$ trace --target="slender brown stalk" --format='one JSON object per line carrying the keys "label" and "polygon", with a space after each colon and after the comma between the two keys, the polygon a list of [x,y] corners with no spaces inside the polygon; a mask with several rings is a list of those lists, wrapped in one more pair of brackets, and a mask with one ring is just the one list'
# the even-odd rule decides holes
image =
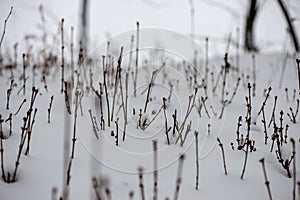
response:
{"label": "slender brown stalk", "polygon": [[[187,126],[183,140],[181,142],[181,146],[182,148],[186,140],[188,134],[192,129],[191,130],[192,121],[190,121],[188,125],[187,123]],[[176,124],[176,128],[177,130],[177,126]]]}
{"label": "slender brown stalk", "polygon": [[12,13],[13,9],[13,5],[10,9],[10,11],[7,17],[5,18],[3,31],[1,36],[0,45],[0,50],[2,45],[2,44],[4,37],[4,36],[6,32],[6,28],[7,22]]}
{"label": "slender brown stalk", "polygon": [[26,58],[25,54],[22,55],[23,59],[23,73],[22,77],[23,81],[23,88],[22,86],[23,91],[23,95],[25,95],[26,91],[26,63],[25,56]]}
{"label": "slender brown stalk", "polygon": [[14,80],[12,79],[10,83],[10,86],[8,90],[7,88],[7,98],[6,105],[6,109],[9,110],[9,106],[10,96],[12,92]]}
{"label": "slender brown stalk", "polygon": [[145,195],[143,181],[143,168],[141,167],[138,168],[139,178],[139,184],[141,196],[141,200],[145,200]]}
{"label": "slender brown stalk", "polygon": [[75,143],[77,139],[76,136],[77,119],[77,113],[78,109],[79,101],[80,92],[78,91],[76,91],[75,94],[75,105],[74,118],[73,131],[72,146],[72,151],[71,156],[72,160],[74,158],[75,150]]}
{"label": "slender brown stalk", "polygon": [[26,128],[26,132],[28,136],[27,137],[27,148],[25,154],[26,155],[30,154],[29,153],[29,149],[31,137],[32,129],[34,124],[37,111],[37,109],[34,110],[34,114],[32,119],[32,123],[31,120],[33,108],[34,103],[37,95],[38,93],[38,89],[35,89],[33,86],[32,90],[32,94],[31,98],[30,107],[27,113],[28,119]]}
{"label": "slender brown stalk", "polygon": [[97,140],[99,139],[99,137],[97,132],[97,128],[95,124],[93,119],[92,110],[90,109],[88,110],[90,117],[90,119],[92,123],[93,132]]}
{"label": "slender brown stalk", "polygon": [[208,50],[209,44],[209,39],[207,36],[205,39],[205,75],[204,77],[206,85],[208,84],[208,76],[209,70],[208,66],[209,60],[208,56],[209,48]]}
{"label": "slender brown stalk", "polygon": [[288,88],[285,88],[286,98],[287,102],[289,102],[289,97]]}
{"label": "slender brown stalk", "polygon": [[239,76],[237,79],[236,85],[232,94],[231,98],[229,99],[228,104],[231,104],[237,92],[238,86],[239,88],[241,78]]}
{"label": "slender brown stalk", "polygon": [[270,95],[270,93],[272,89],[270,86],[268,89],[268,91],[266,95],[265,99],[258,113],[259,116],[260,114],[264,108],[265,105],[266,107],[266,103]]}
{"label": "slender brown stalk", "polygon": [[300,198],[300,181],[297,182],[298,188],[298,195]]}
{"label": "slender brown stalk", "polygon": [[156,70],[152,72],[152,74],[150,82],[148,86],[146,100],[145,99],[144,109],[144,113],[146,113],[148,103],[149,103],[150,94],[151,92],[151,88],[153,87],[154,83],[154,79],[157,72],[157,70]]}
{"label": "slender brown stalk", "polygon": [[222,86],[221,101],[222,106],[223,104],[222,108],[219,118],[220,119],[222,118],[225,104],[225,93],[226,81],[227,73],[230,68],[230,64],[228,62],[228,55],[226,52],[224,58],[225,65],[223,67],[223,79]]}
{"label": "slender brown stalk", "polygon": [[265,137],[263,138],[265,138],[264,143],[267,144],[268,135],[267,131],[266,118],[265,119],[264,105],[262,108],[262,122],[264,126],[264,133]]}
{"label": "slender brown stalk", "polygon": [[48,110],[48,123],[50,123],[51,111],[53,101],[54,97],[53,94],[50,99],[50,101],[49,106],[47,112]]}
{"label": "slender brown stalk", "polygon": [[[170,145],[170,141],[169,138],[168,133],[170,130],[168,127],[167,121],[166,110],[166,99],[167,98],[163,97],[163,108],[164,112],[165,126],[165,132],[167,140],[168,145]],[[175,127],[173,127],[173,130],[175,130]]]}
{"label": "slender brown stalk", "polygon": [[272,197],[270,187],[270,183],[267,178],[266,170],[265,165],[264,158],[263,158],[258,161],[262,163],[262,164],[263,171],[265,182],[267,188],[269,199],[272,200]]}
{"label": "slender brown stalk", "polygon": [[[121,84],[121,80],[120,77],[121,79],[120,73],[121,75],[121,67],[122,57],[123,51],[123,47],[122,45],[119,57],[118,62],[117,70],[115,76],[114,91],[113,95],[112,110],[111,117],[111,121],[113,121],[114,110],[115,104],[115,99],[118,87],[118,84]],[[122,99],[123,101],[123,98]]]}
{"label": "slender brown stalk", "polygon": [[286,124],[285,131],[284,142],[287,143],[288,131],[289,126],[290,125]]}
{"label": "slender brown stalk", "polygon": [[70,91],[70,85],[69,83],[65,81],[64,84],[65,85],[64,88],[63,92],[64,90],[65,103],[67,110],[68,113],[71,114],[71,110],[69,98],[70,93],[69,89]]}
{"label": "slender brown stalk", "polygon": [[116,122],[115,120],[116,129],[115,142],[116,146],[118,146],[119,130],[119,128],[118,124],[119,118],[117,118]]}
{"label": "slender brown stalk", "polygon": [[64,55],[64,31],[63,26],[64,22],[64,18],[62,18],[61,21],[60,32],[61,30],[61,93],[63,93],[64,89],[64,68],[65,64]]}
{"label": "slender brown stalk", "polygon": [[296,59],[297,66],[298,72],[298,85],[299,87],[298,86],[299,93],[300,95],[300,60],[298,59]]}
{"label": "slender brown stalk", "polygon": [[275,112],[277,101],[277,96],[275,96],[274,99],[274,104],[272,112],[272,115],[270,119],[268,127],[270,127],[271,123],[276,121],[275,118]]}
{"label": "slender brown stalk", "polygon": [[251,112],[252,108],[251,103],[251,87],[249,83],[248,84],[248,91],[249,89],[248,99],[246,96],[247,108],[247,115],[246,119],[247,123],[247,133],[245,141],[246,143],[246,149],[244,163],[242,172],[241,177],[242,180],[243,178],[245,173],[247,162],[249,150],[249,146],[251,146],[250,135],[251,116]]}
{"label": "slender brown stalk", "polygon": [[[293,189],[292,196],[293,198],[291,199],[296,200],[296,158],[295,153],[296,155],[295,146],[295,141],[292,137],[290,140],[292,144],[292,148],[293,162]],[[300,199],[300,196],[299,197]]]}
{"label": "slender brown stalk", "polygon": [[136,97],[136,90],[138,75],[138,64],[139,48],[139,23],[137,20],[136,25],[137,25],[136,40],[136,54],[135,69],[135,75],[133,85],[134,83],[134,97]]}
{"label": "slender brown stalk", "polygon": [[225,154],[223,145],[218,137],[217,140],[221,149],[223,161],[224,171],[225,175],[227,175],[227,171],[225,158]]}
{"label": "slender brown stalk", "polygon": [[43,74],[42,79],[43,84],[44,82],[44,88],[46,92],[48,92],[48,88],[46,78]]}
{"label": "slender brown stalk", "polygon": [[185,125],[186,122],[191,112],[195,106],[195,100],[198,90],[199,89],[195,88],[194,94],[189,96],[189,101],[187,109],[186,114],[183,121],[181,125],[178,129],[179,136],[177,137],[179,138],[177,138],[175,143],[177,144],[180,138],[181,141],[182,139],[182,133],[184,129]]}
{"label": "slender brown stalk", "polygon": [[4,136],[3,135],[2,124],[4,120],[2,119],[2,115],[0,115],[0,152],[1,160],[1,164],[2,178],[5,183],[6,181],[5,171],[4,164],[4,154],[3,141],[2,141]]}
{"label": "slender brown stalk", "polygon": [[181,186],[182,178],[183,164],[185,156],[183,155],[185,154],[182,154],[179,159],[179,162],[177,172],[176,187],[174,196],[174,200],[178,200],[179,196],[180,184]]}
{"label": "slender brown stalk", "polygon": [[67,174],[66,186],[69,187],[71,179],[71,174],[72,162],[72,158],[70,158],[69,161],[68,165]]}
{"label": "slender brown stalk", "polygon": [[125,106],[124,110],[125,114],[124,112],[124,125],[123,130],[124,128],[123,133],[123,141],[125,141],[125,137],[127,125],[128,124],[127,120],[128,112],[128,79],[129,75],[130,74],[126,73],[125,86],[125,103],[124,108]]}
{"label": "slender brown stalk", "polygon": [[283,136],[283,114],[284,114],[282,110],[280,112],[280,123],[279,132],[281,147],[283,144],[284,139]]}
{"label": "slender brown stalk", "polygon": [[157,158],[157,141],[155,140],[152,141],[153,145],[153,166],[154,170],[153,179],[154,183],[153,196],[153,200],[157,200],[158,198],[158,193],[157,195],[158,189],[157,190],[158,182],[158,178],[157,161],[158,161]]}
{"label": "slender brown stalk", "polygon": [[207,117],[210,118],[210,115],[206,106],[206,100],[208,99],[207,95],[205,98],[201,96],[201,99],[203,107],[205,110]]}
{"label": "slender brown stalk", "polygon": [[28,156],[30,147],[31,135],[32,131],[34,123],[35,123],[35,119],[37,111],[37,108],[35,108],[34,113],[32,120],[31,125],[30,124],[28,128],[27,126],[28,137],[27,138],[27,147],[25,153],[26,156],[27,154]]}
{"label": "slender brown stalk", "polygon": [[10,126],[9,131],[9,136],[13,135],[12,134],[12,113],[10,113],[9,116],[5,121],[6,122],[10,121],[9,122],[9,128]]}
{"label": "slender brown stalk", "polygon": [[17,173],[20,162],[21,155],[25,142],[28,132],[26,131],[27,129],[26,125],[29,120],[29,115],[26,116],[28,117],[24,117],[23,120],[23,126],[21,127],[22,133],[21,131],[21,136],[20,140],[18,153],[13,174],[11,181],[11,182],[15,182],[17,177]]}
{"label": "slender brown stalk", "polygon": [[252,93],[253,97],[255,97],[256,83],[256,67],[255,54],[253,54],[252,57],[252,63],[253,61],[252,68],[253,68],[252,71],[253,69],[252,74],[253,82]]}
{"label": "slender brown stalk", "polygon": [[103,79],[104,79],[103,81],[106,98],[107,108],[108,125],[109,128],[110,126],[110,113],[109,98],[107,88],[106,78],[107,74],[107,68],[105,66],[105,56],[102,56],[103,64]]}
{"label": "slender brown stalk", "polygon": [[19,112],[21,109],[23,105],[26,101],[26,99],[24,99],[20,105],[18,109],[14,114],[16,116]]}
{"label": "slender brown stalk", "polygon": [[236,137],[237,145],[239,146],[241,142],[240,139],[240,127],[242,126],[241,122],[242,120],[242,116],[239,116],[238,119],[238,121],[236,133]]}
{"label": "slender brown stalk", "polygon": [[199,157],[198,142],[198,132],[196,131],[194,132],[195,138],[196,143],[195,141],[196,149],[196,184],[195,189],[198,190],[199,184]]}

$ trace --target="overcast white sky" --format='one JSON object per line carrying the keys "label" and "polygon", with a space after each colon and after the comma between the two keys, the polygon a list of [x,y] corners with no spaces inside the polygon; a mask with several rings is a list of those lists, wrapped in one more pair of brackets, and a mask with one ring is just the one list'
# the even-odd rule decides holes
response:
{"label": "overcast white sky", "polygon": [[[90,23],[89,34],[94,44],[99,43],[104,41],[107,35],[114,35],[134,29],[136,21],[140,21],[140,27],[162,28],[171,30],[185,34],[190,32],[190,7],[189,0],[90,0]],[[71,26],[78,27],[78,12],[80,5],[80,0],[33,0],[29,1],[19,0],[0,0],[0,8],[1,30],[2,32],[3,22],[9,10],[10,6],[14,6],[14,11],[9,21],[5,38],[4,45],[13,44],[16,40],[20,42],[24,33],[29,33],[36,32],[36,26],[40,19],[38,9],[40,3],[44,6],[49,28],[57,26],[59,20],[64,16],[67,28]],[[207,35],[211,37],[223,38],[227,36],[232,32],[234,38],[239,25],[243,31],[244,17],[248,2],[247,0],[194,0],[195,8],[195,33],[201,35]],[[262,50],[277,50],[282,47],[284,39],[286,38],[286,25],[283,17],[278,7],[276,0],[262,0],[259,2],[265,2],[258,17],[256,34],[258,44]],[[296,16],[300,11],[300,0],[288,0],[293,16],[296,17],[295,27],[297,27],[298,36],[300,36],[300,16]],[[215,43],[211,45],[211,50],[215,53],[223,53],[225,46],[220,46]],[[231,14],[221,6],[224,4],[234,9],[236,16]],[[216,6],[215,2],[221,2],[222,5]]]}

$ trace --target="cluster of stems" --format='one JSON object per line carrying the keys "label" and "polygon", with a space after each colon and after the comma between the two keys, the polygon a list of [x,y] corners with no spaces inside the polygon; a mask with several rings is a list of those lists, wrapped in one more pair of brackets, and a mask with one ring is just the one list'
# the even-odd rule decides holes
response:
{"label": "cluster of stems", "polygon": [[288,117],[290,118],[291,122],[295,124],[296,122],[296,118],[298,114],[299,106],[299,99],[297,99],[297,104],[295,113],[291,107],[289,108],[291,115],[288,113],[287,114]]}
{"label": "cluster of stems", "polygon": [[250,135],[251,117],[252,106],[251,101],[251,86],[249,82],[248,84],[248,97],[246,97],[247,109],[246,124],[247,122],[247,133],[245,141],[246,146],[245,155],[244,163],[242,172],[241,177],[242,180],[243,178],[245,173],[246,167],[248,156],[249,151],[249,147],[252,147],[251,144],[252,143],[250,139]]}

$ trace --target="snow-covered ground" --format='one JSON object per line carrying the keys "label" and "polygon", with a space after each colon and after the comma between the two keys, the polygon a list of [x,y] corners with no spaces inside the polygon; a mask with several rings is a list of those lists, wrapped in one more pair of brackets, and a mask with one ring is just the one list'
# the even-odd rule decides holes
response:
{"label": "snow-covered ground", "polygon": [[[153,199],[154,179],[153,141],[157,140],[158,199],[174,199],[178,172],[179,156],[185,154],[178,199],[267,199],[268,195],[260,159],[264,158],[268,178],[273,199],[292,199],[293,183],[293,162],[296,158],[296,180],[299,181],[300,151],[299,116],[296,116],[296,123],[292,122],[287,114],[292,115],[297,110],[298,88],[297,66],[295,60],[298,55],[290,55],[286,58],[286,53],[258,54],[254,57],[250,54],[236,56],[236,52],[230,49],[228,57],[229,67],[225,77],[221,70],[225,62],[222,55],[208,59],[206,68],[205,48],[194,43],[188,37],[171,31],[159,29],[141,29],[140,34],[137,87],[135,97],[134,92],[134,78],[136,74],[136,39],[133,43],[132,58],[130,49],[130,35],[136,36],[136,32],[125,32],[110,39],[110,50],[107,55],[105,42],[97,46],[87,56],[93,60],[84,60],[82,65],[78,66],[79,48],[75,43],[74,63],[75,73],[71,69],[70,39],[66,35],[65,62],[65,80],[72,84],[72,73],[74,80],[73,87],[68,88],[68,98],[71,108],[71,115],[67,113],[65,94],[61,92],[61,59],[60,36],[53,30],[48,33],[48,40],[44,43],[40,40],[29,40],[27,47],[33,46],[25,73],[26,81],[26,92],[23,96],[23,68],[21,52],[17,57],[17,67],[12,70],[3,67],[14,64],[13,48],[2,54],[4,59],[0,79],[0,114],[5,121],[12,112],[12,135],[9,137],[9,120],[2,123],[3,133],[6,138],[2,140],[4,149],[4,168],[7,179],[9,173],[12,178],[18,151],[24,117],[30,107],[31,91],[32,85],[39,89],[33,108],[38,108],[32,131],[29,155],[24,155],[27,145],[27,137],[20,159],[20,166],[14,183],[5,183],[1,178],[0,185],[0,199],[58,199],[67,187],[70,200],[83,199],[98,199],[91,180],[95,176],[100,186],[96,189],[103,199],[109,199],[104,191],[109,189],[113,199],[130,199],[129,193],[133,191],[134,199],[142,199],[139,184],[138,168],[143,167],[143,182],[146,199]],[[268,139],[265,145],[264,125],[262,121],[262,114],[258,115],[269,87],[273,88],[264,108],[267,126],[271,118],[275,96],[277,100],[275,112],[276,127],[281,128],[280,111],[283,110],[282,128],[283,137],[288,123],[287,140],[280,147],[283,159],[289,159],[293,153],[290,138],[294,138],[296,147],[295,157],[290,164],[292,178],[288,178],[286,172],[276,158],[277,143],[270,153],[274,122],[267,129]],[[243,179],[241,177],[245,156],[246,146],[241,150],[237,150],[236,132],[238,125],[238,117],[242,116],[240,132],[245,140],[247,133],[247,110],[245,97],[249,97],[247,83],[251,84],[251,119],[249,139],[255,142],[255,151],[248,153],[246,169]],[[114,110],[109,128],[105,87],[100,94],[99,83],[104,84],[103,69],[101,55],[113,56],[113,62],[105,61],[107,92],[110,113]],[[74,157],[69,165],[74,127],[76,102],[76,90],[82,94],[77,112],[76,139]],[[195,190],[196,182],[196,154],[195,131],[199,132],[199,189]],[[120,73],[121,81],[115,88],[115,77],[121,46],[124,46]],[[222,154],[217,141],[218,136],[223,144],[228,175],[224,174]],[[230,100],[235,90],[236,94],[230,104],[226,106],[221,118],[222,100]],[[50,67],[46,69],[44,56],[51,54],[57,58],[47,60]],[[14,80],[7,110],[7,92],[12,80]],[[127,122],[125,139],[123,142],[124,120],[127,109]],[[51,97],[54,96],[50,114],[50,123],[48,123],[48,110]],[[126,73],[128,73],[128,100],[126,104]],[[94,124],[98,129],[94,132],[89,110],[95,119]],[[102,106],[100,106],[100,99],[91,88],[90,83],[102,98]],[[67,174],[69,170],[71,176],[70,183],[66,188]],[[101,129],[101,109],[103,110],[104,130]],[[165,132],[166,120],[170,144],[168,144]],[[116,143],[116,124],[118,124],[118,147]],[[149,84],[154,70],[159,70],[154,74],[153,84]],[[177,128],[173,129],[175,109]],[[26,101],[18,113],[17,111],[24,98]],[[187,136],[184,145],[180,145],[186,132]],[[149,91],[149,104],[144,105]],[[164,110],[162,97],[166,98]],[[183,137],[179,137],[181,125]],[[207,98],[204,105],[201,98]],[[191,111],[185,122],[185,115]],[[114,91],[117,91],[114,104]],[[195,87],[199,88],[195,95]],[[38,37],[43,33],[37,32]]]}

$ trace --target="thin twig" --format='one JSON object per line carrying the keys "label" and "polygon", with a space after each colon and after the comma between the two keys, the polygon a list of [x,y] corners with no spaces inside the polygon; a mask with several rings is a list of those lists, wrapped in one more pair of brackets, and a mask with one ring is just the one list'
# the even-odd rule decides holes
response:
{"label": "thin twig", "polygon": [[199,157],[198,142],[198,132],[196,131],[194,132],[195,138],[196,143],[195,141],[196,149],[196,184],[195,189],[198,190],[199,184]]}
{"label": "thin twig", "polygon": [[223,145],[218,137],[217,140],[221,149],[222,155],[223,160],[224,170],[225,175],[227,175],[227,171],[225,158],[225,154]]}
{"label": "thin twig", "polygon": [[179,159],[179,162],[177,172],[176,187],[174,196],[174,200],[178,200],[179,196],[179,191],[182,180],[182,176],[183,166],[184,158],[185,158],[184,154],[182,154]]}
{"label": "thin twig", "polygon": [[267,189],[269,197],[270,200],[272,200],[272,197],[270,187],[270,183],[267,178],[266,170],[265,165],[264,158],[263,158],[258,161],[262,163],[263,172],[265,181],[265,182]]}
{"label": "thin twig", "polygon": [[152,141],[153,145],[153,166],[154,170],[153,179],[154,183],[153,196],[153,200],[157,200],[158,198],[158,193],[157,195],[158,191],[157,187],[158,185],[158,178],[157,161],[158,161],[157,158],[157,141],[155,140]]}
{"label": "thin twig", "polygon": [[12,13],[13,9],[13,6],[11,6],[10,11],[4,22],[4,26],[3,31],[1,36],[0,45],[0,50],[2,45],[2,44],[4,37],[4,36],[6,32],[6,28],[7,22]]}

